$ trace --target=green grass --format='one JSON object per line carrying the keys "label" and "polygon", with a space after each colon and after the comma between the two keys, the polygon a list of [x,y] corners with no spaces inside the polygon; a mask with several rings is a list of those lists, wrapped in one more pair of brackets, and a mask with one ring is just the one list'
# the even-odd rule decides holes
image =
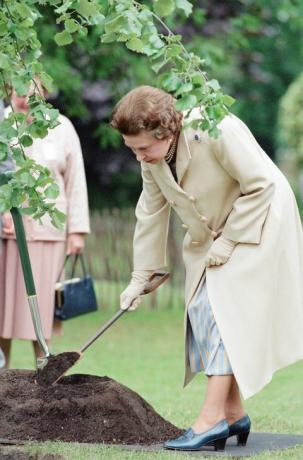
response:
{"label": "green grass", "polygon": [[[73,369],[73,373],[81,373],[110,376],[137,392],[149,402],[159,414],[180,427],[188,427],[198,414],[203,398],[206,380],[202,374],[197,376],[191,384],[183,390],[183,314],[181,309],[163,309],[151,311],[144,306],[133,313],[126,314],[89,349],[85,353],[82,359]],[[303,373],[303,362],[300,362],[277,373],[271,383],[261,392],[246,402],[245,406],[253,421],[253,431],[261,431],[281,433],[302,434],[303,420],[303,393],[302,389]],[[165,452],[154,453],[128,452],[117,447],[112,448],[100,445],[87,445],[71,443],[59,443],[49,442],[44,444],[33,443],[26,447],[32,453],[61,453],[67,460],[128,459],[148,460],[153,459],[170,459],[190,458],[189,455]],[[51,347],[55,353],[79,348],[113,312],[113,310],[99,311],[64,323],[64,336],[55,338]],[[22,368],[33,368],[34,362],[30,343],[23,341],[14,341],[11,367]],[[265,453],[254,458],[261,460],[280,459],[303,459],[303,446],[279,452]]]}

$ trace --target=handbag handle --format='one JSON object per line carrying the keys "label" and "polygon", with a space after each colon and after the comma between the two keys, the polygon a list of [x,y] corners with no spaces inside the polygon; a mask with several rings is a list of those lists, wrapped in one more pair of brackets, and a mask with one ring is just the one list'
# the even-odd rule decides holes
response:
{"label": "handbag handle", "polygon": [[85,263],[84,259],[83,254],[79,254],[71,255],[73,254],[70,254],[66,255],[64,262],[59,274],[57,281],[59,281],[62,275],[64,269],[69,258],[74,256],[74,258],[72,266],[71,278],[73,278],[75,273],[76,267],[76,265],[79,259],[80,259],[81,264],[83,272],[84,278],[87,274],[87,272]]}

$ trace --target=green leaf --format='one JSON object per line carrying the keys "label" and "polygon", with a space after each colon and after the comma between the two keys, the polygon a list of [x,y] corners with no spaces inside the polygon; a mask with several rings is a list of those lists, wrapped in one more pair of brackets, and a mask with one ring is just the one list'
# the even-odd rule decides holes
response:
{"label": "green leaf", "polygon": [[161,69],[166,63],[166,61],[162,60],[164,61],[161,61],[152,65],[152,68],[155,73],[158,73]]}
{"label": "green leaf", "polygon": [[7,209],[5,201],[3,201],[1,195],[0,196],[0,213],[3,214]]}
{"label": "green leaf", "polygon": [[164,89],[169,92],[176,91],[182,83],[182,81],[178,76],[171,72],[169,72],[162,75],[161,74],[160,83],[162,87],[163,85],[163,89]]}
{"label": "green leaf", "polygon": [[101,42],[104,43],[111,43],[116,41],[117,35],[118,34],[111,32],[113,33],[106,33],[101,36]]}
{"label": "green leaf", "polygon": [[73,0],[67,0],[69,1],[64,1],[64,3],[59,7],[55,9],[56,14],[61,15],[59,14],[64,14],[72,5],[73,4]]}
{"label": "green leaf", "polygon": [[199,86],[203,86],[205,82],[205,79],[202,74],[198,73],[196,74],[192,77],[192,83],[195,85]]}
{"label": "green leaf", "polygon": [[29,172],[25,172],[25,171],[18,174],[18,176],[21,182],[25,185],[30,186],[28,187],[33,187],[35,185],[35,181],[33,177],[31,176]]}
{"label": "green leaf", "polygon": [[23,3],[15,3],[15,9],[23,19],[28,18],[26,17],[31,16],[32,13],[30,8],[26,5]]}
{"label": "green leaf", "polygon": [[60,229],[61,228],[62,228],[66,220],[66,215],[57,209],[55,209],[50,212],[51,222],[54,226]]}
{"label": "green leaf", "polygon": [[107,33],[111,33],[113,32],[120,33],[122,32],[122,28],[125,24],[125,18],[123,15],[119,14],[112,19],[106,22],[104,26],[106,34]]}
{"label": "green leaf", "polygon": [[132,38],[132,39],[126,42],[126,47],[131,50],[138,53],[142,53],[143,51],[144,46],[142,40],[141,40],[138,38]]}
{"label": "green leaf", "polygon": [[[152,33],[154,34],[149,34],[147,35],[148,41],[156,51],[163,49],[165,45],[157,33]],[[160,53],[161,55],[161,50]]]}
{"label": "green leaf", "polygon": [[183,84],[179,87],[177,92],[174,94],[177,96],[179,96],[183,94],[183,93],[187,93],[191,91],[192,91],[193,87],[192,83],[188,82]]}
{"label": "green leaf", "polygon": [[35,74],[40,74],[41,71],[42,73],[43,67],[41,63],[37,61],[33,61],[32,64],[32,69]]}
{"label": "green leaf", "polygon": [[223,98],[223,102],[227,107],[231,107],[235,102],[235,99],[232,97],[228,95],[224,95]]}
{"label": "green leaf", "polygon": [[20,139],[21,144],[25,147],[28,147],[32,145],[33,141],[32,137],[31,137],[28,135],[23,135]]}
{"label": "green leaf", "polygon": [[73,42],[73,39],[71,34],[66,30],[63,31],[55,34],[55,40],[59,47],[60,46],[65,46]]}
{"label": "green leaf", "polygon": [[35,213],[36,209],[35,207],[28,207],[24,208],[23,207],[19,208],[19,210],[22,215],[33,215]]}
{"label": "green leaf", "polygon": [[36,122],[38,123],[32,123],[29,127],[29,132],[32,137],[37,138],[43,138],[47,135],[48,131],[46,126],[42,123],[40,122]]}
{"label": "green leaf", "polygon": [[176,7],[183,10],[186,16],[189,16],[192,12],[193,6],[189,1],[185,0],[175,0],[176,4]]}
{"label": "green leaf", "polygon": [[197,103],[197,98],[193,95],[185,95],[176,102],[175,106],[177,110],[181,111],[195,107]]}
{"label": "green leaf", "polygon": [[6,35],[8,32],[7,22],[0,22],[0,36]]}
{"label": "green leaf", "polygon": [[167,49],[167,54],[168,56],[173,58],[178,56],[182,55],[183,51],[181,45],[177,44],[171,44]]}
{"label": "green leaf", "polygon": [[155,13],[162,17],[168,16],[169,15],[174,11],[175,7],[175,5],[174,0],[155,0],[154,3],[154,9]]}
{"label": "green leaf", "polygon": [[28,28],[32,27],[34,23],[34,22],[31,18],[27,18],[25,19],[21,22],[19,23],[19,27]]}
{"label": "green leaf", "polygon": [[64,26],[67,31],[67,32],[71,33],[71,34],[76,32],[79,28],[79,26],[77,22],[73,19],[68,19],[64,21]]}
{"label": "green leaf", "polygon": [[2,53],[0,53],[0,69],[4,69],[5,70],[10,68],[10,60],[8,56]]}
{"label": "green leaf", "polygon": [[20,76],[17,75],[12,78],[12,85],[16,91],[19,96],[25,96],[28,92],[30,82],[29,80],[24,78],[21,76]]}
{"label": "green leaf", "polygon": [[221,89],[220,85],[218,81],[214,79],[213,79],[209,81],[207,81],[206,85],[211,88],[215,91],[217,91]]}
{"label": "green leaf", "polygon": [[215,138],[213,139],[217,139],[219,137],[220,133],[220,131],[217,126],[216,126],[209,128],[209,133],[210,137]]}
{"label": "green leaf", "polygon": [[105,20],[105,16],[103,14],[99,13],[98,13],[91,18],[90,23],[92,25],[103,25]]}
{"label": "green leaf", "polygon": [[80,15],[81,15],[88,18],[93,16],[98,13],[99,13],[99,8],[97,4],[93,2],[91,2],[87,0],[79,0],[79,4],[80,5],[76,6],[76,9]]}
{"label": "green leaf", "polygon": [[51,92],[53,89],[53,80],[51,76],[44,72],[43,72],[39,74],[43,85],[47,90],[47,91]]}
{"label": "green leaf", "polygon": [[59,188],[57,184],[56,183],[52,183],[51,185],[47,187],[44,191],[44,194],[46,198],[54,199],[58,197],[59,193]]}
{"label": "green leaf", "polygon": [[21,148],[17,147],[13,148],[12,149],[13,154],[13,158],[16,162],[16,163],[20,168],[23,164],[25,160],[26,161],[23,156],[23,154]]}
{"label": "green leaf", "polygon": [[193,89],[191,92],[192,95],[196,96],[198,102],[203,102],[204,96],[205,98],[205,94],[202,89],[203,88],[195,88],[197,89]]}

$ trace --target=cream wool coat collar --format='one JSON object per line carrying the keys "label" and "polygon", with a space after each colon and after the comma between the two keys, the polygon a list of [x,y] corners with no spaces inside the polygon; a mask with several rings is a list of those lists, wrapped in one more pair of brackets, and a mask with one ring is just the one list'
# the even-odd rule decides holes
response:
{"label": "cream wool coat collar", "polygon": [[191,154],[190,149],[188,144],[187,135],[184,130],[180,132],[179,139],[177,148],[176,161],[176,165],[177,183],[172,174],[171,170],[169,166],[164,159],[158,163],[154,164],[150,164],[149,166],[155,175],[160,175],[164,177],[169,182],[171,186],[176,188],[178,191],[182,190],[181,186],[183,178],[189,166],[191,159]]}

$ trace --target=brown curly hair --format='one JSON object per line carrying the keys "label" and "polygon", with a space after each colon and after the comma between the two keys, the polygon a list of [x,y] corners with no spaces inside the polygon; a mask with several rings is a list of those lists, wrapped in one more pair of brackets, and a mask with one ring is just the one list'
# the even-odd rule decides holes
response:
{"label": "brown curly hair", "polygon": [[175,109],[173,96],[160,89],[149,86],[139,86],[129,92],[118,102],[113,111],[110,125],[121,133],[127,135],[137,135],[143,130],[150,131],[155,138],[160,139],[164,139],[179,132],[182,125],[183,114]]}

